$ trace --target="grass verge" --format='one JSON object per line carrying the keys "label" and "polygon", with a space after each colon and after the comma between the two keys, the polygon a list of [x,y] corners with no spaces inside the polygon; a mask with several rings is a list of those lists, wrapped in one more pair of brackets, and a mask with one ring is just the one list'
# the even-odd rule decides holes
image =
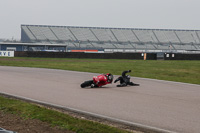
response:
{"label": "grass verge", "polygon": [[63,113],[56,111],[52,110],[42,107],[32,104],[18,100],[11,99],[0,96],[0,110],[7,113],[11,113],[17,115],[18,115],[25,119],[37,119],[48,123],[52,125],[50,126],[57,126],[60,128],[64,129],[78,133],[128,133],[128,131],[127,131],[109,126],[95,122],[82,119],[79,119]]}

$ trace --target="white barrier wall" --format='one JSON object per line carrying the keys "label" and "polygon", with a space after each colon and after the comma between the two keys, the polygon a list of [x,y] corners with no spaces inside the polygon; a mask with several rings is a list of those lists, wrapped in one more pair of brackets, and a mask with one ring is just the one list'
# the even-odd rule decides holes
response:
{"label": "white barrier wall", "polygon": [[14,51],[0,51],[0,57],[14,57]]}

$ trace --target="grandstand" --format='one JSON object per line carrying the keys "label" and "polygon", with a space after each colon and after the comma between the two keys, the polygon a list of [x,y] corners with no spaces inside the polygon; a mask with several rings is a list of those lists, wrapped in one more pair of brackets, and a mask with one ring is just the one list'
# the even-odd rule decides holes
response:
{"label": "grandstand", "polygon": [[30,50],[34,51],[51,50],[59,50],[64,51],[71,50],[92,49],[107,52],[189,52],[200,51],[200,30],[183,30],[161,29],[149,29],[127,28],[114,28],[92,27],[88,27],[66,26],[59,26],[37,25],[21,25],[21,42],[26,44],[28,44],[21,49],[25,51]]}
{"label": "grandstand", "polygon": [[128,52],[135,52],[139,51],[154,52],[164,52],[168,51],[169,52],[174,51],[172,52],[188,51],[186,50],[192,51],[196,51],[200,50],[200,30],[188,30],[154,29],[147,29],[125,28],[112,28],[90,27],[86,27],[64,26],[56,26],[34,25],[21,25],[21,41],[28,43],[36,43],[41,42],[39,43],[62,44],[66,44],[67,49],[92,49],[103,50],[109,52],[114,52],[112,51],[121,52],[119,51]]}

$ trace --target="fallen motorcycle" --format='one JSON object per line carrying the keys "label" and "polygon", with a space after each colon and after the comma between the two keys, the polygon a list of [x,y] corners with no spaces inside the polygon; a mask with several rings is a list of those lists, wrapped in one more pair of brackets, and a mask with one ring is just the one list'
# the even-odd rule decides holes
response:
{"label": "fallen motorcycle", "polygon": [[113,75],[110,73],[106,73],[108,74],[103,74],[96,76],[93,77],[93,80],[89,80],[84,82],[80,85],[81,87],[82,88],[89,87],[93,88],[96,87],[94,88],[101,87],[107,84],[111,84],[113,80]]}

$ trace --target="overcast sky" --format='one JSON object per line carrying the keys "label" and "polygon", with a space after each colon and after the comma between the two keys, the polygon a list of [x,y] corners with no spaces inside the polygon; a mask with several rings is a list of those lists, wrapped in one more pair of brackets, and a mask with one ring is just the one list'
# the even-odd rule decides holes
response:
{"label": "overcast sky", "polygon": [[164,29],[189,29],[200,30],[200,0],[0,0],[0,38],[5,38],[10,39],[12,38],[17,39],[21,39],[21,24],[42,25],[69,26],[78,26],[97,27],[132,28]]}

